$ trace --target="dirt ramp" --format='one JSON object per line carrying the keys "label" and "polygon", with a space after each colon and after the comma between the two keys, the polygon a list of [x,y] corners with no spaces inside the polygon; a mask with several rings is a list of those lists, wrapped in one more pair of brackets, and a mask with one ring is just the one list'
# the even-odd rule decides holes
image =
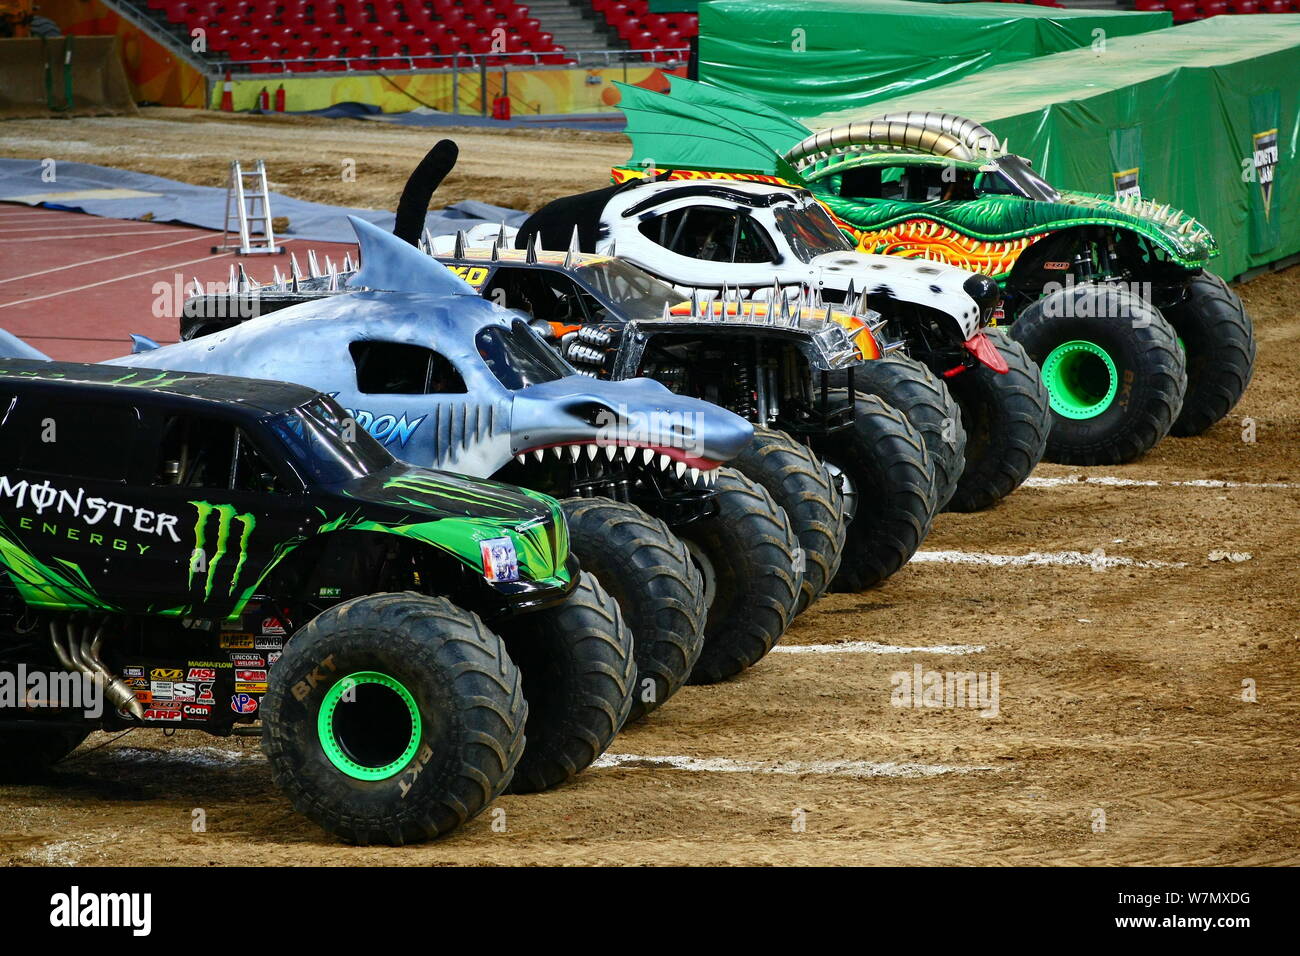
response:
{"label": "dirt ramp", "polygon": [[0,39],[0,119],[58,116],[136,115],[137,111],[117,50],[115,37],[77,37]]}

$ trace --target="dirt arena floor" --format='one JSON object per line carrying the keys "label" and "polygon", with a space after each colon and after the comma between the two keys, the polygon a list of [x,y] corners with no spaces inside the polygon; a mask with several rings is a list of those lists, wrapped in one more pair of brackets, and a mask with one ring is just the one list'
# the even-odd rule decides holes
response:
{"label": "dirt arena floor", "polygon": [[[341,847],[292,811],[273,786],[256,742],[148,732],[94,736],[41,786],[0,788],[0,864],[402,864],[1300,864],[1300,784],[1295,734],[1300,714],[1300,403],[1296,357],[1300,350],[1300,267],[1257,279],[1240,289],[1255,320],[1260,351],[1254,383],[1230,418],[1196,439],[1168,439],[1136,465],[1090,470],[1041,465],[1027,486],[985,514],[940,516],[918,559],[877,590],[827,597],[799,619],[776,652],[732,683],[686,690],[646,721],[623,731],[602,763],[557,792],[498,800],[493,809],[440,843],[402,849]],[[587,185],[627,149],[604,134],[576,149],[566,133],[529,138],[474,133],[483,140],[483,191],[457,173],[459,195],[524,206]],[[122,132],[123,121],[29,122],[0,125],[0,149],[35,157],[48,153],[14,144],[38,133],[78,141],[77,158],[216,182],[232,144],[209,143],[200,159],[182,131],[167,134],[151,163],[134,159],[133,145],[159,121],[200,135],[233,127],[204,117],[162,120],[148,110],[137,131]],[[998,711],[894,706],[895,675],[970,671],[998,679]],[[351,126],[331,139],[376,162],[395,189],[429,134]],[[277,179],[302,166],[288,155],[330,156],[313,123],[250,122],[241,154],[267,155],[278,140],[285,156],[272,162]],[[528,203],[506,192],[523,155],[549,158]],[[305,184],[294,194],[352,204],[388,204]],[[206,832],[193,832],[194,810],[204,810]]]}

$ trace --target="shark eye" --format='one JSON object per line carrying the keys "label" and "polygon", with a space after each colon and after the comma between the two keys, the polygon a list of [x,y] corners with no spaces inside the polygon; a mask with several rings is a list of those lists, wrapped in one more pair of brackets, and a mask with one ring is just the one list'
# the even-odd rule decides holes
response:
{"label": "shark eye", "polygon": [[621,420],[617,412],[602,403],[589,401],[574,404],[568,408],[569,412],[578,418],[595,427],[607,427],[615,425]]}

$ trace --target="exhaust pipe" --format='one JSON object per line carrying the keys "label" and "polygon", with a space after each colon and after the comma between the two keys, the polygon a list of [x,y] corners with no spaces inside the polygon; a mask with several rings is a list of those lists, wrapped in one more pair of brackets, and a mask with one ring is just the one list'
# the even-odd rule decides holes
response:
{"label": "exhaust pipe", "polygon": [[50,633],[52,646],[60,662],[66,669],[80,672],[100,681],[103,685],[109,701],[116,710],[127,709],[137,720],[143,720],[145,710],[130,688],[107,668],[99,658],[99,652],[104,636],[105,623],[101,622],[92,639],[87,628],[77,637],[74,623],[70,618],[66,625],[66,636],[61,642],[58,622],[50,622]]}

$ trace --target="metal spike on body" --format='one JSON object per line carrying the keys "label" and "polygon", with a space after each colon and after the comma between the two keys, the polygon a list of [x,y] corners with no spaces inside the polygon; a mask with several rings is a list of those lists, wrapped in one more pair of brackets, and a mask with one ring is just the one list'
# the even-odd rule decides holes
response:
{"label": "metal spike on body", "polygon": [[344,272],[351,272],[355,271],[354,265],[352,261],[349,253],[345,253],[342,268]]}
{"label": "metal spike on body", "polygon": [[453,253],[453,257],[459,259],[464,258],[466,254],[466,237],[463,230],[457,230],[455,238]]}
{"label": "metal spike on body", "polygon": [[566,255],[563,266],[566,270],[573,266],[574,256],[580,252],[578,228],[576,224],[572,230],[571,240]]}
{"label": "metal spike on body", "polygon": [[669,305],[667,301],[664,301],[661,319],[665,321],[669,320],[671,316],[670,311]]}
{"label": "metal spike on body", "polygon": [[526,263],[535,265],[538,261],[539,243],[539,233],[534,233],[527,247],[526,254]]}
{"label": "metal spike on body", "polygon": [[494,239],[490,248],[490,261],[494,262],[499,260],[499,244],[498,240]]}
{"label": "metal spike on body", "polygon": [[314,250],[308,249],[308,263],[309,277],[316,278],[320,277],[321,273],[320,267]]}

